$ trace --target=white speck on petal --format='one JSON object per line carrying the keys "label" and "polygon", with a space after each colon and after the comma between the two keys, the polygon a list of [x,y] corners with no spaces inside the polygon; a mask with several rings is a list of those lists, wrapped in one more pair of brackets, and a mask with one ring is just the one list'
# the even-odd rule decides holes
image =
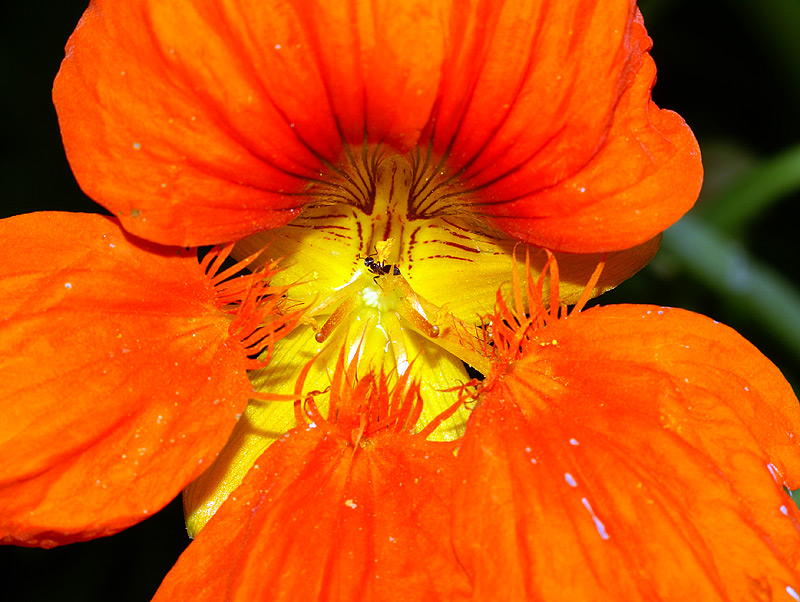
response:
{"label": "white speck on petal", "polygon": [[772,463],[767,463],[767,467],[771,475],[777,484],[778,480],[778,474],[776,468]]}
{"label": "white speck on petal", "polygon": [[800,602],[800,595],[790,586],[786,586],[786,591],[792,598],[798,602]]}
{"label": "white speck on petal", "polygon": [[595,524],[595,526],[602,539],[606,540],[610,538],[609,537],[604,525],[597,517],[594,513],[588,500],[584,496],[581,500],[584,506],[590,514]]}
{"label": "white speck on petal", "polygon": [[569,473],[565,473],[565,479],[568,484],[572,487],[576,487],[578,485],[577,484],[573,476]]}
{"label": "white speck on petal", "polygon": [[134,142],[133,145],[132,145],[135,150],[137,150],[141,149],[141,144],[138,142]]}
{"label": "white speck on petal", "polygon": [[575,438],[571,438],[570,440],[570,444],[574,446],[580,445],[579,444],[579,443]]}
{"label": "white speck on petal", "polygon": [[782,505],[780,507],[781,514],[788,515],[788,510],[786,506]]}
{"label": "white speck on petal", "polygon": [[354,499],[349,499],[344,502],[344,504],[347,506],[352,509],[354,509],[358,506],[357,505],[353,500]]}
{"label": "white speck on petal", "polygon": [[72,284],[68,282],[64,284],[64,286],[65,288],[70,289],[72,288]]}

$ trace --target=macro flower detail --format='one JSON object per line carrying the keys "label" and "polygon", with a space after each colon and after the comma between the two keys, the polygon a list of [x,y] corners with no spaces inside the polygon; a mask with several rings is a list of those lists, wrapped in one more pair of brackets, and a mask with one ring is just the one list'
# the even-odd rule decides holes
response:
{"label": "macro flower detail", "polygon": [[692,207],[703,177],[697,143],[682,118],[649,100],[656,73],[641,15],[631,1],[380,3],[94,0],[72,36],[53,91],[66,152],[80,186],[114,216],[40,213],[3,220],[2,280],[0,482],[0,533],[4,542],[46,547],[115,533],[162,507],[183,490],[190,545],[156,595],[156,600],[353,599],[399,600],[672,599],[701,591],[703,599],[800,599],[798,510],[785,490],[798,487],[798,402],[777,369],[735,332],[700,315],[647,305],[584,309],[588,301],[629,278],[655,255],[662,231]]}
{"label": "macro flower detail", "polygon": [[[155,600],[170,600],[181,596],[196,578],[195,568],[203,559],[205,546],[215,548],[228,567],[214,574],[191,594],[198,600],[218,600],[232,594],[239,599],[316,599],[318,592],[335,591],[340,600],[367,597],[378,599],[462,599],[469,593],[469,583],[450,546],[442,545],[451,532],[451,476],[455,465],[454,444],[427,440],[431,427],[412,433],[423,408],[419,388],[404,377],[391,390],[386,379],[372,374],[358,380],[354,363],[345,368],[343,353],[338,359],[331,385],[330,418],[321,415],[311,395],[305,402],[306,417],[298,419],[298,427],[270,447],[234,494],[197,538],[198,546],[189,549],[164,583]],[[283,537],[288,525],[293,536]],[[248,577],[257,572],[259,580]]]}
{"label": "macro flower detail", "polygon": [[263,284],[264,271],[229,285],[213,276],[215,252],[200,266],[196,254],[135,239],[122,232],[113,217],[39,212],[3,220],[4,244],[0,266],[0,284],[3,321],[0,339],[3,413],[0,447],[3,458],[0,481],[3,541],[47,546],[114,533],[160,509],[208,465],[227,438],[253,391],[246,372],[262,363],[249,357],[267,353],[281,328],[291,325],[292,315],[278,312],[282,290],[270,289]]}
{"label": "macro flower detail", "polygon": [[656,72],[647,51],[651,45],[634,2],[477,2],[468,8],[449,2],[417,2],[397,7],[364,1],[348,5],[324,2],[227,3],[200,1],[115,3],[92,1],[74,34],[54,90],[67,156],[86,193],[115,213],[130,232],[163,244],[196,245],[226,242],[291,221],[312,198],[303,193],[326,166],[344,164],[345,144],[382,143],[399,153],[430,148],[434,165],[445,156],[447,173],[464,187],[457,207],[472,206],[518,239],[557,251],[586,252],[625,249],[654,237],[683,214],[696,199],[701,172],[695,140],[679,115],[657,108],[648,97]]}
{"label": "macro flower detail", "polygon": [[495,338],[510,368],[501,375],[489,375],[457,455],[453,538],[456,554],[470,576],[475,600],[495,600],[499,582],[505,599],[598,599],[672,600],[697,596],[701,599],[793,599],[799,590],[800,514],[784,489],[798,487],[797,399],[777,369],[733,330],[708,318],[677,309],[652,306],[615,305],[566,314],[541,308],[530,318],[518,311],[500,310],[495,318],[514,327],[500,330]]}

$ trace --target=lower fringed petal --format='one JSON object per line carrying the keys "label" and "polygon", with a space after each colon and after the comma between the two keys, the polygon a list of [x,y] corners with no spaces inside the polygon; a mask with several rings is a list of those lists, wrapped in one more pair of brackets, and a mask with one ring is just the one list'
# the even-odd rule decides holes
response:
{"label": "lower fringed petal", "polygon": [[796,487],[800,471],[800,409],[792,391],[775,366],[734,331],[707,318],[679,310],[645,306],[614,306],[589,310],[551,324],[539,331],[540,345],[501,375],[488,379],[458,454],[455,482],[454,539],[456,553],[474,582],[476,600],[792,600],[800,590],[800,513],[784,488]]}
{"label": "lower fringed petal", "polygon": [[[264,450],[287,431],[297,426],[293,406],[283,401],[263,402],[251,401],[232,433],[228,443],[213,464],[184,491],[184,504],[189,534],[195,537],[228,495],[236,488]],[[330,367],[335,364],[339,338],[318,353],[319,345],[299,327],[277,343],[271,363],[262,370],[251,373],[251,380],[260,391],[281,395],[291,395],[301,374],[305,372],[303,390],[321,392],[314,397],[322,412],[327,412],[330,381]],[[422,337],[407,331],[405,341],[408,356],[413,358],[414,377],[418,379],[426,401],[418,423],[420,429],[457,400],[459,394],[442,392],[453,382],[464,382],[469,379],[461,362],[435,347],[423,350]],[[369,357],[383,357],[385,371],[394,370],[395,356],[391,353],[384,353],[387,343],[382,330],[374,327],[365,329],[361,321],[349,325],[347,346],[353,356],[363,358],[359,363],[362,374],[374,369]],[[444,422],[431,438],[438,440],[453,440],[462,433],[469,412],[463,409]]]}
{"label": "lower fringed petal", "polygon": [[20,216],[0,222],[0,313],[4,318],[0,326],[0,540],[19,544],[48,546],[107,535],[137,522],[163,507],[208,465],[223,446],[252,390],[245,371],[247,359],[239,343],[228,335],[229,316],[216,308],[214,287],[198,263],[196,254],[127,238],[113,219],[95,215],[41,213]]}
{"label": "lower fringed petal", "polygon": [[268,600],[395,601],[466,600],[469,584],[453,554],[451,545],[450,478],[455,458],[451,446],[400,433],[383,434],[352,444],[350,432],[324,423],[313,428],[290,432],[267,450],[178,561],[160,588],[153,602],[189,600],[195,602]]}

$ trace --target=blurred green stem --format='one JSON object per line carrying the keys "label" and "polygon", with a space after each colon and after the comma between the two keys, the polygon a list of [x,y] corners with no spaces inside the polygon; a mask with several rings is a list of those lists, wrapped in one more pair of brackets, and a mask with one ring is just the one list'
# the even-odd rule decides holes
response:
{"label": "blurred green stem", "polygon": [[789,149],[774,157],[763,162],[740,177],[711,203],[699,210],[707,222],[713,224],[718,231],[730,236],[735,236],[743,231],[755,219],[769,207],[784,198],[789,193],[800,188],[800,145]]}
{"label": "blurred green stem", "polygon": [[685,268],[724,298],[737,303],[751,316],[754,323],[766,330],[792,353],[800,359],[800,292],[778,273],[767,266],[759,263],[738,242],[708,226],[701,220],[692,216],[686,216],[665,233],[662,248],[668,253],[678,257]]}

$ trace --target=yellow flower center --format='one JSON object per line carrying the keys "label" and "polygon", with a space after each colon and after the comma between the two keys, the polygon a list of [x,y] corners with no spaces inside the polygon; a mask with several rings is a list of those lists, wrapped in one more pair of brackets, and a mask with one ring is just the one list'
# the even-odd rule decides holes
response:
{"label": "yellow flower center", "polygon": [[[356,362],[356,375],[383,369],[391,383],[406,374],[419,383],[424,407],[417,426],[418,431],[459,400],[454,389],[469,380],[466,364],[485,374],[489,370],[488,322],[498,294],[510,297],[515,268],[521,274],[529,267],[535,274],[546,262],[546,253],[506,237],[481,217],[474,192],[445,169],[445,164],[420,151],[403,156],[366,146],[357,152],[347,148],[343,161],[309,184],[302,201],[311,200],[300,216],[285,227],[260,233],[238,242],[233,255],[240,258],[264,250],[263,262],[281,259],[282,271],[271,281],[276,286],[290,285],[287,306],[304,308],[304,321],[276,344],[270,364],[250,375],[256,390],[272,394],[305,396],[313,392],[315,405],[326,413],[328,392],[337,358],[343,351],[348,364]],[[251,400],[228,444],[214,464],[186,492],[185,501],[190,534],[198,531],[271,443],[297,425],[292,403]],[[560,293],[562,301],[577,300],[599,259],[598,255],[586,255],[563,262]],[[431,439],[452,440],[463,434],[469,410],[462,407],[433,431]],[[639,268],[628,265],[625,276],[610,274],[613,286]],[[611,287],[601,281],[596,293]],[[547,282],[543,296],[549,297]]]}

